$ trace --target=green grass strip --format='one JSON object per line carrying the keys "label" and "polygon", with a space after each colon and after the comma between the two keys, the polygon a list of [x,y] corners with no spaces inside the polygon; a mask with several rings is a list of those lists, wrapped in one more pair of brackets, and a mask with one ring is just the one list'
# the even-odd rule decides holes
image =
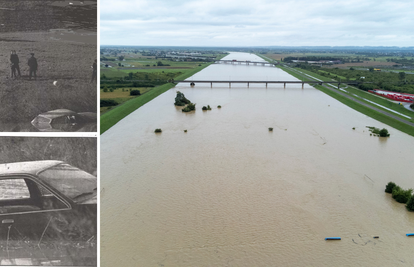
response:
{"label": "green grass strip", "polygon": [[[163,84],[165,85],[158,86],[146,93],[138,97],[134,98],[115,108],[105,113],[100,116],[100,133],[102,134],[121,120],[134,111],[155,98],[165,92],[174,87],[177,84],[169,83]],[[178,76],[173,79],[177,80],[184,80],[212,64],[213,63],[209,63],[209,64],[192,69],[183,74]]]}

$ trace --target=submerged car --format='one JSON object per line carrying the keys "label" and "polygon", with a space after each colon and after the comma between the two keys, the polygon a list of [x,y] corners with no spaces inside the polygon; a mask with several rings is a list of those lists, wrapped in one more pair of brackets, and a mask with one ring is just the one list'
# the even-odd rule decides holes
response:
{"label": "submerged car", "polygon": [[96,131],[97,119],[97,114],[92,112],[85,112],[77,113],[73,111],[66,109],[57,109],[42,113],[35,117],[31,122],[34,127],[40,131],[45,131],[49,132],[54,131]]}
{"label": "submerged car", "polygon": [[96,238],[97,228],[97,181],[96,177],[82,170],[61,161],[48,160],[44,161],[37,161],[0,164],[0,241],[19,240],[43,240],[47,239],[84,241]]}

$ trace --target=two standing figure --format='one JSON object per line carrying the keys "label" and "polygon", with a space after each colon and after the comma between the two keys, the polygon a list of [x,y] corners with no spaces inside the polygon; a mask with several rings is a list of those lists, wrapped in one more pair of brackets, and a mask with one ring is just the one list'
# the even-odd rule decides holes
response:
{"label": "two standing figure", "polygon": [[[9,61],[10,61],[11,73],[11,78],[14,78],[21,77],[21,73],[20,69],[19,64],[20,63],[19,58],[15,50],[12,50],[11,53]],[[34,53],[31,53],[31,56],[28,61],[29,71],[29,78],[30,80],[32,76],[32,74],[36,80],[36,74],[38,66],[37,61],[38,60],[34,57]]]}

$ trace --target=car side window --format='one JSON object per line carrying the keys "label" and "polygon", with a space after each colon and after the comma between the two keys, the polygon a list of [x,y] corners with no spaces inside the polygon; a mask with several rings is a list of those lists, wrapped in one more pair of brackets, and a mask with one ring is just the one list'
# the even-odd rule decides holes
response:
{"label": "car side window", "polygon": [[4,179],[0,179],[0,215],[4,214],[39,211],[49,210],[64,209],[70,208],[70,206],[65,203],[49,190],[40,184],[30,179],[18,178],[8,178]]}
{"label": "car side window", "polygon": [[41,207],[44,211],[45,210],[62,209],[69,208],[69,207],[54,195],[51,191],[39,184],[38,187],[40,191],[41,195]]}
{"label": "car side window", "polygon": [[0,180],[0,201],[3,200],[26,199],[30,198],[30,193],[24,179],[4,179]]}
{"label": "car side window", "polygon": [[14,178],[10,178],[8,179],[0,179],[0,214],[4,214],[34,211],[40,210],[40,209],[31,198],[30,191],[25,180],[21,178],[18,179]]}

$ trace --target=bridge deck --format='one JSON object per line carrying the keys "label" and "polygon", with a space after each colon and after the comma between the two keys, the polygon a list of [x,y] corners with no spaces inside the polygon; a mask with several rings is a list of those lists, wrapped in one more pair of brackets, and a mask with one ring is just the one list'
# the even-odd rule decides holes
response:
{"label": "bridge deck", "polygon": [[275,63],[271,63],[266,61],[243,61],[227,60],[215,60],[215,62],[233,63],[240,63],[238,64],[244,63],[250,65],[248,64],[253,64],[258,65],[256,64],[267,65],[275,65]]}
{"label": "bridge deck", "polygon": [[220,81],[218,80],[174,80],[171,82],[178,83],[264,83],[269,84],[273,83],[278,84],[276,83],[289,84],[304,84],[302,83],[311,84],[316,83],[321,84],[325,83],[338,84],[358,84],[362,82],[348,81],[344,81],[340,82],[336,81],[238,81],[226,80],[228,81],[222,80]]}

